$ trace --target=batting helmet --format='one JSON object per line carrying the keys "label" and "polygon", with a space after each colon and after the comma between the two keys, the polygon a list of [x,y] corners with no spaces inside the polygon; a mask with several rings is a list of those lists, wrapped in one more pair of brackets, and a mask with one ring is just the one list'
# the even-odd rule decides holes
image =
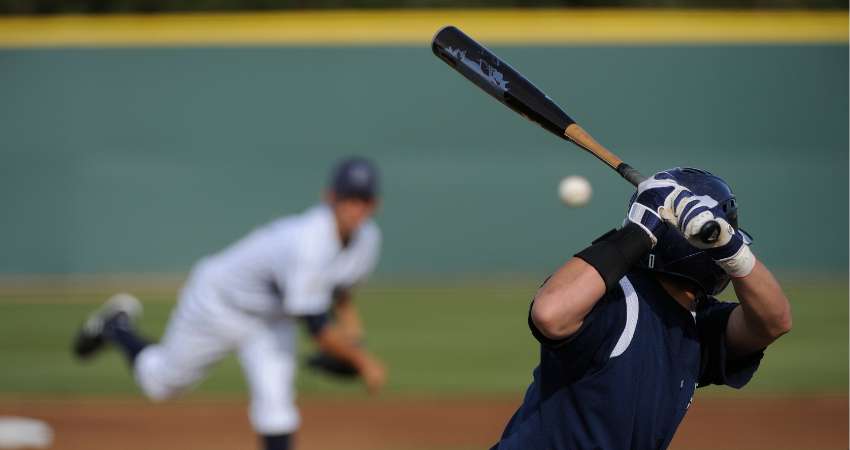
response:
{"label": "batting helmet", "polygon": [[[652,271],[666,274],[685,279],[695,284],[707,295],[716,295],[723,291],[731,279],[726,273],[705,251],[690,244],[675,227],[670,226],[658,236],[658,242],[654,249],[640,260],[638,266]],[[723,180],[707,171],[693,168],[675,168],[666,171],[681,185],[687,188],[696,195],[707,195],[717,201],[727,220],[738,231],[738,211],[736,198],[728,184]],[[741,229],[746,245],[753,241],[747,233]],[[629,205],[635,201],[634,194]]]}

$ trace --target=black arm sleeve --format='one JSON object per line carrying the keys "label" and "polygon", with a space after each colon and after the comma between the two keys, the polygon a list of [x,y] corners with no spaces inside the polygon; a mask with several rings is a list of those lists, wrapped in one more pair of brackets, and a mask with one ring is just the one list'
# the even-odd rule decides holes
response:
{"label": "black arm sleeve", "polygon": [[593,242],[591,246],[574,255],[594,267],[603,279],[606,287],[606,292],[617,286],[619,281],[632,267],[643,256],[651,249],[652,245],[651,239],[641,227],[630,222],[622,228],[607,233]]}

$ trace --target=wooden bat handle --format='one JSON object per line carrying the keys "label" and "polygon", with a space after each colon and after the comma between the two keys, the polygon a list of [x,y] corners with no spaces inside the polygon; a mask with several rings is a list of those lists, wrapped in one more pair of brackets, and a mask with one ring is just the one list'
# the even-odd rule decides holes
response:
{"label": "wooden bat handle", "polygon": [[646,178],[635,169],[625,163],[618,157],[598,142],[588,133],[576,123],[572,123],[565,128],[564,132],[564,136],[571,141],[595,156],[612,168],[616,170],[619,174],[633,185],[636,186]]}
{"label": "wooden bat handle", "polygon": [[612,168],[617,169],[619,165],[623,163],[621,159],[595,140],[592,136],[576,123],[573,123],[566,127],[564,134],[566,137],[604,162]]}

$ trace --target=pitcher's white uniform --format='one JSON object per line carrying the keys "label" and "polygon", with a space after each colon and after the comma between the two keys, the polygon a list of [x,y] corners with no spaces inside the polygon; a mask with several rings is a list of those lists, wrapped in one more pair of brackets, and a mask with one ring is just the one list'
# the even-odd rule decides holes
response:
{"label": "pitcher's white uniform", "polygon": [[333,290],[338,287],[350,287],[362,280],[373,270],[379,255],[381,237],[378,227],[370,220],[363,223],[344,247],[340,241],[333,211],[322,203],[299,215],[285,217],[261,227],[223,251],[200,261],[193,270],[180,295],[179,303],[172,315],[161,343],[148,346],[139,354],[135,366],[135,377],[145,394],[155,400],[165,399],[198,382],[210,367],[231,351],[236,351],[251,390],[251,421],[256,431],[263,435],[290,433],[298,428],[299,418],[294,402],[293,384],[296,362],[297,317],[327,313],[331,306]]}

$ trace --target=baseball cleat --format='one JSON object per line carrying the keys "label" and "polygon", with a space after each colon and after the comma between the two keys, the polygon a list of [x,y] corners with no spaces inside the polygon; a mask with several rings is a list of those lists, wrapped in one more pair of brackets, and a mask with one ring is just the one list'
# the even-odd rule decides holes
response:
{"label": "baseball cleat", "polygon": [[126,315],[131,322],[142,314],[142,306],[138,299],[128,293],[120,293],[112,296],[97,310],[91,313],[79,330],[73,344],[73,353],[79,358],[87,358],[93,355],[102,348],[105,342],[103,334],[104,327],[106,323],[122,314]]}

